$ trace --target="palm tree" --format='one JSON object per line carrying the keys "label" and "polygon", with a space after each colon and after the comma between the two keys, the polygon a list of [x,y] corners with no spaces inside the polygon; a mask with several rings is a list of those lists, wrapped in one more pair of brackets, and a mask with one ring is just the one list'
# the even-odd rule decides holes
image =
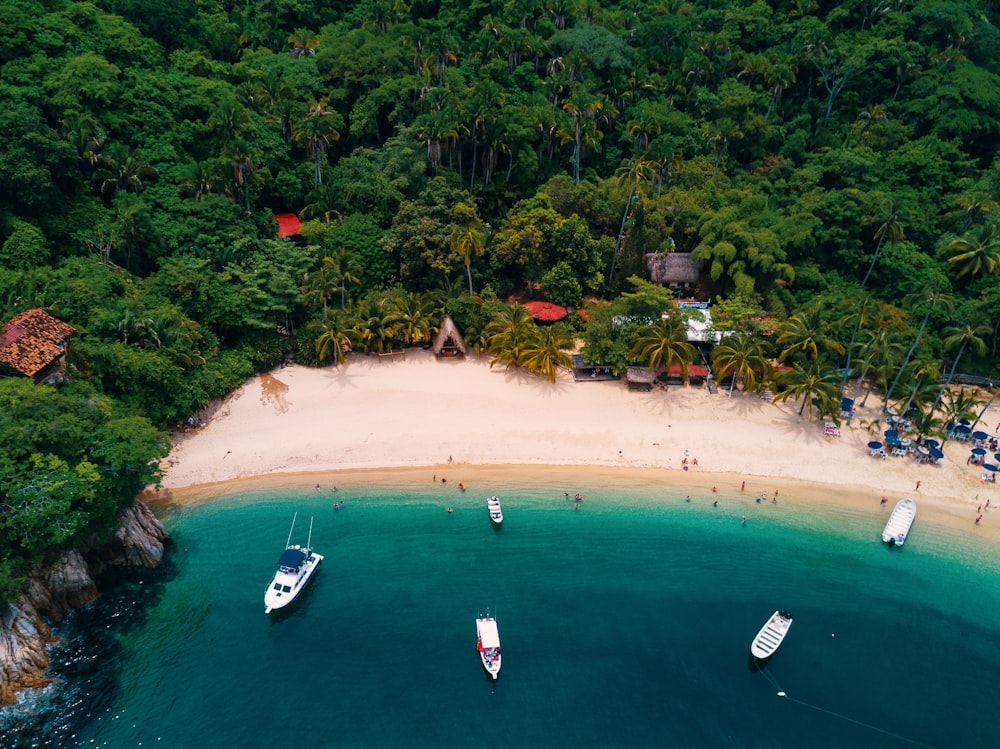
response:
{"label": "palm tree", "polygon": [[559,366],[570,368],[573,366],[572,358],[566,350],[572,347],[573,341],[571,337],[552,327],[542,327],[537,329],[537,334],[523,351],[523,364],[531,373],[543,373],[552,384],[556,381]]}
{"label": "palm tree", "polygon": [[679,364],[682,378],[687,378],[688,367],[697,353],[695,347],[688,342],[687,329],[682,317],[675,313],[639,330],[630,347],[630,354],[634,359],[646,363],[651,372],[661,365],[668,370],[673,364]]}
{"label": "palm tree", "polygon": [[829,325],[822,319],[821,308],[815,305],[791,316],[784,324],[776,342],[780,344],[787,344],[779,356],[779,361],[783,361],[791,355],[801,352],[808,359],[815,361],[828,351],[844,354],[844,347],[828,334]]}
{"label": "palm tree", "polygon": [[951,383],[960,360],[967,346],[971,346],[974,352],[981,356],[985,354],[988,348],[983,337],[992,332],[992,327],[981,321],[970,321],[963,325],[951,326],[945,329],[945,336],[942,341],[942,346],[945,351],[952,349],[958,344],[959,348],[947,377],[940,389],[931,410],[935,410],[944,392]]}
{"label": "palm tree", "polygon": [[346,306],[347,284],[356,284],[360,285],[361,281],[357,274],[361,273],[361,264],[347,248],[341,247],[330,256],[323,259],[323,266],[329,270],[338,283],[341,294],[342,308]]}
{"label": "palm tree", "polygon": [[944,422],[953,424],[970,417],[975,414],[976,399],[971,395],[967,395],[963,386],[957,394],[951,390],[946,391],[943,401],[942,417]]}
{"label": "palm tree", "polygon": [[396,306],[399,317],[399,331],[406,343],[412,345],[419,345],[430,340],[439,327],[432,323],[432,317],[434,310],[434,302],[430,295],[410,292],[405,294],[398,298]]}
{"label": "palm tree", "polygon": [[330,358],[337,365],[343,364],[346,352],[350,350],[351,343],[350,334],[352,327],[345,313],[341,310],[334,309],[330,310],[325,309],[321,318],[310,325],[321,331],[315,343],[318,359],[323,362]]}
{"label": "palm tree", "polygon": [[351,339],[357,341],[368,352],[375,351],[384,353],[386,343],[391,344],[399,329],[400,318],[397,310],[388,294],[382,293],[371,293],[354,309],[354,320],[350,332]]}
{"label": "palm tree", "polygon": [[477,214],[475,206],[467,203],[460,203],[454,207],[454,213],[458,221],[453,227],[450,237],[450,244],[451,250],[463,259],[467,272],[470,298],[474,297],[471,273],[471,264],[473,254],[480,256],[485,252],[486,232],[484,226]]}
{"label": "palm tree", "polygon": [[946,246],[955,253],[948,259],[948,263],[956,268],[956,279],[967,275],[972,279],[981,274],[996,274],[1000,268],[1000,236],[994,223],[986,223],[977,230],[951,240]]}
{"label": "palm tree", "polygon": [[801,416],[807,404],[816,406],[820,415],[834,414],[839,410],[839,392],[836,372],[819,360],[809,361],[807,368],[797,363],[791,369],[780,376],[779,381],[785,385],[785,389],[774,398],[778,401],[801,398],[802,402],[798,414]]}
{"label": "palm tree", "polygon": [[942,302],[943,306],[950,306],[951,302],[936,291],[918,292],[910,297],[916,302],[915,307],[926,305],[925,315],[914,341],[896,375],[892,385],[887,389],[884,400],[884,408],[888,409],[888,402],[904,371],[908,365],[919,343],[932,312],[938,302]]}
{"label": "palm tree", "polygon": [[296,142],[304,143],[307,153],[314,161],[314,185],[318,187],[322,182],[322,160],[327,147],[331,142],[339,140],[340,136],[338,129],[342,123],[342,119],[339,113],[326,108],[328,102],[324,99],[312,105],[305,118],[294,131],[293,138]]}
{"label": "palm tree", "polygon": [[580,169],[582,150],[588,134],[597,139],[601,137],[600,132],[584,133],[584,121],[593,121],[603,105],[600,99],[592,95],[581,87],[574,87],[570,97],[564,100],[562,109],[569,114],[573,122],[573,135],[567,139],[574,143],[573,162],[573,174],[574,184],[580,184]]}
{"label": "palm tree", "polygon": [[874,255],[868,270],[860,285],[865,286],[874,268],[884,241],[889,240],[889,245],[893,247],[905,238],[905,231],[900,219],[905,218],[905,212],[895,201],[890,199],[884,204],[879,212],[862,220],[862,225],[878,225],[873,235],[878,241]]}
{"label": "palm tree", "polygon": [[846,300],[848,308],[852,311],[843,318],[843,323],[848,323],[853,317],[854,323],[850,342],[846,348],[847,356],[841,386],[842,391],[846,390],[848,380],[851,373],[851,361],[858,333],[863,324],[871,320],[882,309],[882,304],[870,294],[864,293]]}
{"label": "palm tree", "polygon": [[512,366],[522,366],[526,359],[526,353],[537,341],[537,327],[533,319],[523,305],[516,304],[512,307],[504,305],[493,319],[485,326],[484,333],[486,339],[487,351],[494,357],[490,363],[491,368],[498,363],[504,363],[508,369]]}
{"label": "palm tree", "polygon": [[[854,397],[855,403],[859,399],[862,387],[872,369],[876,372],[878,383],[885,391],[888,387],[889,372],[893,370],[903,354],[902,344],[894,340],[887,330],[880,329],[875,331],[865,331],[860,346],[860,356],[862,363],[862,371]],[[871,391],[870,387],[865,396],[865,403]]]}
{"label": "palm tree", "polygon": [[763,383],[771,379],[773,375],[773,367],[764,355],[762,341],[757,335],[746,332],[726,336],[712,352],[712,360],[718,380],[731,373],[732,381],[728,392],[731,397],[737,378],[743,381],[745,391],[754,391],[761,387]]}
{"label": "palm tree", "polygon": [[315,33],[308,29],[304,28],[298,28],[288,37],[287,42],[292,45],[291,56],[297,58],[309,55],[315,55],[316,49],[320,43],[320,39]]}

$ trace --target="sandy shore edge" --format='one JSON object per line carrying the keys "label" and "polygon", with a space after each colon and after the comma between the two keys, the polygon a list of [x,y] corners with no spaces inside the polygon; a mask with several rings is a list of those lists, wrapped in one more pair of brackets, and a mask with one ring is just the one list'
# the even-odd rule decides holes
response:
{"label": "sandy shore edge", "polygon": [[[240,389],[200,415],[207,426],[176,434],[160,489],[143,495],[155,508],[246,493],[335,486],[430,486],[432,477],[446,477],[455,492],[459,481],[484,497],[497,485],[552,485],[555,497],[580,485],[613,497],[615,485],[662,487],[665,502],[687,494],[708,498],[716,486],[719,497],[743,499],[778,490],[781,503],[796,507],[809,503],[883,515],[903,495],[918,500],[920,521],[962,531],[980,539],[1000,540],[1000,524],[990,522],[993,506],[1000,501],[995,484],[981,483],[981,471],[964,463],[971,445],[947,442],[945,459],[937,466],[918,465],[910,458],[873,459],[866,445],[882,433],[881,405],[874,393],[838,437],[825,436],[822,423],[798,415],[796,403],[774,404],[751,394],[708,393],[704,388],[659,387],[648,393],[628,392],[623,382],[576,382],[563,371],[554,385],[518,370],[493,369],[484,357],[440,361],[428,352],[411,351],[388,360],[352,354],[344,366],[312,369],[291,365],[251,379]],[[1000,408],[994,406],[984,416],[982,429],[1000,417]],[[888,508],[879,508],[880,496],[888,497]]]}

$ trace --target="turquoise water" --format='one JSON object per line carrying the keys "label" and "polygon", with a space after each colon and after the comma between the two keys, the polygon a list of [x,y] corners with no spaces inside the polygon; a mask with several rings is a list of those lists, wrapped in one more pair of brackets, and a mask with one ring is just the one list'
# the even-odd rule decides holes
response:
{"label": "turquoise water", "polygon": [[[184,747],[524,747],[788,747],[899,746],[974,747],[995,745],[990,705],[1000,661],[994,618],[1000,610],[1000,578],[985,549],[957,551],[952,538],[916,524],[906,549],[891,552],[877,541],[884,516],[840,511],[818,514],[721,495],[719,507],[639,485],[610,496],[590,487],[579,510],[551,488],[502,486],[506,523],[496,531],[488,520],[484,498],[437,487],[401,494],[365,486],[284,496],[260,494],[174,508],[165,517],[176,543],[164,577],[128,580],[67,623],[56,673],[64,682],[0,717],[5,746]],[[314,515],[313,545],[327,558],[317,578],[291,611],[279,618],[263,614],[262,594],[297,509],[297,539],[302,542]],[[752,673],[747,664],[750,640],[770,613],[783,606],[796,617],[789,636],[764,673]],[[474,618],[488,608],[498,619],[505,660],[495,689],[476,656]]]}

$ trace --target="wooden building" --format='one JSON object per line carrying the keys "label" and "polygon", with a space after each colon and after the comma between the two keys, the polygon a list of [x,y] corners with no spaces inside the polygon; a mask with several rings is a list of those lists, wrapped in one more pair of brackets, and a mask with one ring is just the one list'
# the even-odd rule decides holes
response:
{"label": "wooden building", "polygon": [[64,367],[69,337],[75,329],[39,308],[20,313],[3,325],[0,335],[0,376],[21,376],[33,378],[36,383],[52,383],[60,378]]}

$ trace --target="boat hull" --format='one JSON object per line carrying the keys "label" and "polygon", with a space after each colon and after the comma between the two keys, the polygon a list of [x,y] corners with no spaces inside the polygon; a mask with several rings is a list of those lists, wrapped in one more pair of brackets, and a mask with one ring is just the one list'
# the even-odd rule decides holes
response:
{"label": "boat hull", "polygon": [[916,504],[911,498],[903,498],[896,504],[887,521],[882,533],[882,540],[891,547],[900,547],[904,545],[915,518],[916,510]]}
{"label": "boat hull", "polygon": [[489,513],[491,521],[494,525],[498,526],[503,523],[503,512],[498,498],[494,496],[487,500]]}
{"label": "boat hull", "polygon": [[476,619],[477,637],[477,648],[483,666],[489,676],[496,682],[502,664],[500,642],[497,624],[495,620],[488,616]]}
{"label": "boat hull", "polygon": [[279,571],[274,576],[266,589],[264,599],[265,613],[268,614],[290,606],[306,588],[313,578],[321,565],[324,557],[309,551],[307,560],[303,564],[299,574],[294,575]]}
{"label": "boat hull", "polygon": [[792,617],[785,612],[780,610],[773,613],[754,638],[751,645],[750,654],[760,665],[766,665],[782,643],[792,623]]}

